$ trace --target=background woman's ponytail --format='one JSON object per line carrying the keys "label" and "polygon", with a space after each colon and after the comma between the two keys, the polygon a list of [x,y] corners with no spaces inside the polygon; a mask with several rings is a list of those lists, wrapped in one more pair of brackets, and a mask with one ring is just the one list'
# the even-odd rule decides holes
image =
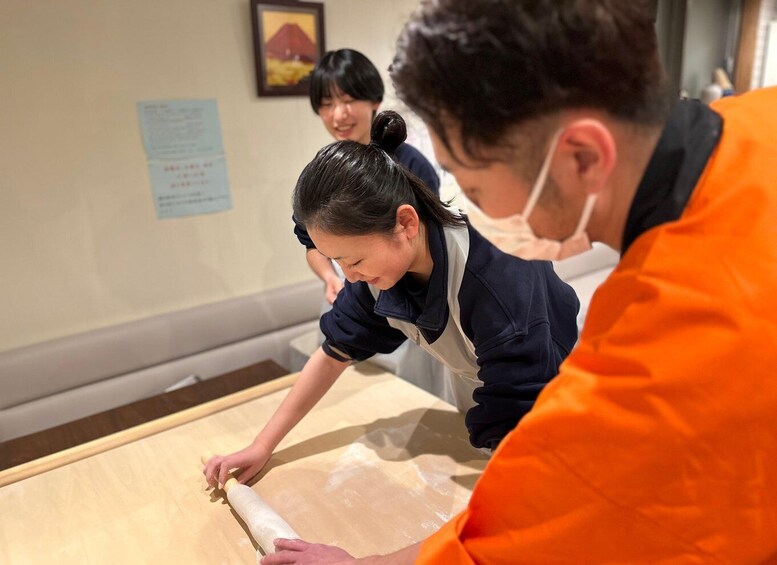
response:
{"label": "background woman's ponytail", "polygon": [[330,144],[319,151],[314,159],[304,169],[297,182],[293,197],[294,218],[309,230],[313,227],[334,235],[391,234],[395,228],[397,208],[404,203],[414,207],[423,221],[452,226],[464,225],[463,219],[446,208],[433,191],[392,157],[397,148],[403,143],[407,135],[405,122],[397,112],[388,111],[379,113],[373,122],[369,146],[348,140]]}
{"label": "background woman's ponytail", "polygon": [[377,115],[372,123],[370,135],[371,144],[378,147],[389,154],[393,155],[398,147],[406,140],[407,136],[406,124],[400,115],[393,111],[384,111]]}

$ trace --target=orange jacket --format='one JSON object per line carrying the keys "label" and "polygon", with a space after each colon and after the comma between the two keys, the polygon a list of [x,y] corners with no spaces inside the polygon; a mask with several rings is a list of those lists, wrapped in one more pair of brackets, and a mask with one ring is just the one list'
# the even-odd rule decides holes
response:
{"label": "orange jacket", "polygon": [[748,563],[777,562],[777,89],[767,89],[721,100],[714,109],[724,117],[723,134],[679,220],[651,228],[635,240],[616,269],[593,297],[579,344],[515,430],[504,439],[475,487],[468,507],[422,545],[418,563]]}

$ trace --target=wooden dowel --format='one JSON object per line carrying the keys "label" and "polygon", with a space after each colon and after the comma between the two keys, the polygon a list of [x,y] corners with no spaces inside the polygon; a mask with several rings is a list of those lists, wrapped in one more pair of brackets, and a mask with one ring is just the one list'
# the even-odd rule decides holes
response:
{"label": "wooden dowel", "polygon": [[751,90],[752,75],[754,68],[759,20],[761,10],[762,0],[743,0],[742,15],[735,67],[735,73],[734,81],[736,93],[740,94]]}
{"label": "wooden dowel", "polygon": [[2,487],[74,462],[199,419],[252,400],[292,386],[298,377],[297,373],[278,378],[184,410],[59,452],[10,468],[0,472],[0,487]]}

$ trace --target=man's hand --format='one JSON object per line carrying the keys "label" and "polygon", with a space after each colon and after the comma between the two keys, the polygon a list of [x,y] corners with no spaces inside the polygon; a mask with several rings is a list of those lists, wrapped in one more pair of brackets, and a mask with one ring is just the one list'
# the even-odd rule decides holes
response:
{"label": "man's hand", "polygon": [[419,553],[421,542],[387,555],[366,557],[357,559],[338,547],[321,544],[313,544],[300,540],[294,540],[279,538],[274,543],[277,552],[264,557],[261,562],[262,565],[279,565],[296,564],[319,563],[328,565],[361,563],[365,565],[412,565]]}
{"label": "man's hand", "polygon": [[307,564],[306,563],[326,564],[330,565],[348,563],[352,563],[356,559],[340,548],[321,544],[314,544],[299,540],[279,538],[274,541],[276,552],[265,556],[261,561],[261,565]]}

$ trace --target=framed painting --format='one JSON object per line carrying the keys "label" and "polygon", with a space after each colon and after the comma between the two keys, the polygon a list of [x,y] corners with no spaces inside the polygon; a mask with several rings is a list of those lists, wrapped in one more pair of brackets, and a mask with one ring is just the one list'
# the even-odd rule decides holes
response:
{"label": "framed painting", "polygon": [[325,51],[323,4],[319,3],[289,0],[251,0],[252,21],[256,71],[259,96],[303,96],[308,94],[310,73]]}

